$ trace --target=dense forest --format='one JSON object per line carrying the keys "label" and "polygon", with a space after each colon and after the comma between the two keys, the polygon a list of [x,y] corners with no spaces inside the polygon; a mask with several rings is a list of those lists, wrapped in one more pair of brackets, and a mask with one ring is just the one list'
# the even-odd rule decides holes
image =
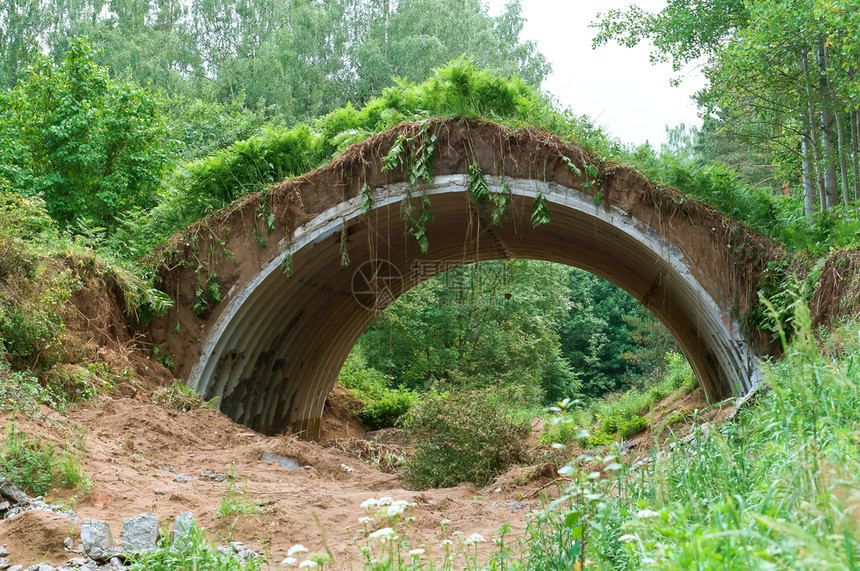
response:
{"label": "dense forest", "polygon": [[[660,147],[627,145],[575,110],[561,109],[541,87],[552,68],[535,44],[522,38],[524,18],[519,0],[512,0],[497,17],[479,0],[6,0],[0,11],[0,412],[32,399],[58,408],[95,397],[120,377],[93,360],[84,374],[68,372],[83,357],[65,341],[64,308],[90,271],[121,292],[128,321],[141,330],[172,303],[155,278],[165,242],[197,220],[276,183],[324,166],[351,146],[398,124],[448,115],[493,121],[516,129],[534,127],[591,150],[600,160],[633,166],[659,186],[672,186],[781,243],[792,262],[775,263],[757,279],[763,303],[750,319],[782,341],[786,360],[765,366],[768,393],[734,425],[691,431],[696,454],[653,457],[640,472],[623,462],[618,444],[649,426],[646,412],[675,391],[693,391],[696,383],[671,337],[642,305],[609,282],[578,269],[532,260],[492,260],[450,269],[413,287],[380,315],[354,347],[339,378],[362,406],[358,413],[368,429],[401,426],[424,433],[448,411],[477,415],[550,416],[544,445],[606,447],[572,460],[558,474],[570,486],[529,524],[520,567],[501,548],[489,564],[493,569],[632,568],[858,568],[858,447],[857,325],[849,321],[815,339],[807,308],[827,256],[853,257],[860,238],[860,10],[855,0],[671,0],[656,14],[635,7],[609,11],[594,22],[594,46],[653,42],[653,59],[702,68],[709,84],[696,95],[703,126],[667,126],[668,142]],[[407,467],[404,476],[423,485],[454,485],[467,480],[486,484],[500,471],[480,457],[483,471],[426,475],[447,461],[427,460],[426,474]],[[221,292],[204,278],[196,295],[201,303],[218,303]],[[6,440],[0,451],[0,474],[19,465]],[[143,342],[150,356],[170,368],[171,356]],[[699,417],[699,409],[677,413],[684,421]],[[385,568],[396,569],[393,544]],[[418,450],[434,455],[438,442]]]}

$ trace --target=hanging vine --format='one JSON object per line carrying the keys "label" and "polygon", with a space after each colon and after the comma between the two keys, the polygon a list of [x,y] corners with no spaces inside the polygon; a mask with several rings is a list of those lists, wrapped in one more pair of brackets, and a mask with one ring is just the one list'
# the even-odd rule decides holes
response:
{"label": "hanging vine", "polygon": [[287,241],[283,258],[280,267],[280,272],[288,278],[292,277],[294,269],[293,260],[291,250],[291,245],[288,239]]}
{"label": "hanging vine", "polygon": [[538,192],[532,203],[532,207],[533,211],[530,219],[533,229],[546,224],[549,224],[551,220],[551,213],[548,207],[546,199],[542,192]]}
{"label": "hanging vine", "polygon": [[[417,240],[422,253],[428,253],[429,242],[426,225],[434,220],[429,196],[426,189],[422,191],[417,209],[413,202],[412,187],[422,183],[433,183],[432,164],[436,152],[437,134],[429,132],[429,124],[425,123],[417,134],[412,137],[400,134],[383,159],[383,173],[404,167],[406,171],[406,191],[400,206],[400,214],[407,227],[405,233]],[[362,193],[362,208],[364,212],[365,197]],[[372,209],[372,195],[370,205]]]}

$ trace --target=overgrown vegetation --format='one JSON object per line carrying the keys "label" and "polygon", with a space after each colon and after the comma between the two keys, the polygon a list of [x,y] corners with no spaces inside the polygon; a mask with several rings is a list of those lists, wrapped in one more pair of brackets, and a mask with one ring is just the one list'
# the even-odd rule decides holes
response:
{"label": "overgrown vegetation", "polygon": [[449,394],[428,394],[411,412],[405,426],[417,435],[415,454],[406,460],[404,476],[411,484],[420,488],[453,486],[462,482],[472,482],[483,485],[512,465],[526,460],[527,454],[523,440],[527,427],[512,421],[489,391],[469,391]]}

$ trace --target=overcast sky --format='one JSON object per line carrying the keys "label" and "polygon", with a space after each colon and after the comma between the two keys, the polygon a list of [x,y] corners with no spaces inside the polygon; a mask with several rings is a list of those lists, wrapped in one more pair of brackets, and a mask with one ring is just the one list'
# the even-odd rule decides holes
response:
{"label": "overcast sky", "polygon": [[[648,141],[657,148],[665,139],[665,127],[682,123],[700,125],[695,104],[689,97],[704,85],[704,78],[696,70],[685,70],[684,79],[680,87],[672,87],[669,80],[679,75],[667,64],[654,66],[649,61],[650,45],[640,45],[635,48],[623,48],[613,43],[593,50],[590,43],[596,31],[588,27],[598,13],[614,8],[625,8],[634,2],[648,11],[658,11],[665,6],[667,0],[522,0],[523,14],[527,20],[522,38],[537,41],[538,49],[552,62],[553,72],[544,84],[545,89],[557,96],[562,106],[570,107],[574,113],[588,116],[608,129],[610,134],[625,143],[639,144]],[[493,15],[498,14],[507,0],[485,0]]]}

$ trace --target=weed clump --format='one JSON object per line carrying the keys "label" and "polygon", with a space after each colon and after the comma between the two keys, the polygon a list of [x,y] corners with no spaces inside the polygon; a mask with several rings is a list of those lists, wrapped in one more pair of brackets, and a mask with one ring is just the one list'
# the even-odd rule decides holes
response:
{"label": "weed clump", "polygon": [[170,385],[156,390],[152,397],[155,403],[180,412],[187,412],[199,408],[213,408],[217,401],[217,397],[205,401],[197,391],[180,380],[176,380]]}
{"label": "weed clump", "polygon": [[493,402],[488,391],[471,391],[459,394],[430,394],[425,401],[415,406],[406,420],[406,428],[416,434],[416,452],[407,460],[404,474],[408,482],[417,487],[445,487],[468,481],[483,486],[510,466],[527,460],[527,449],[522,439],[527,429],[525,423],[515,423]]}
{"label": "weed clump", "polygon": [[68,450],[58,451],[54,445],[39,437],[34,437],[19,429],[13,419],[7,427],[0,445],[0,474],[26,493],[33,495],[42,495],[56,484],[72,487],[79,485],[87,486],[89,482],[83,471],[77,458]]}

